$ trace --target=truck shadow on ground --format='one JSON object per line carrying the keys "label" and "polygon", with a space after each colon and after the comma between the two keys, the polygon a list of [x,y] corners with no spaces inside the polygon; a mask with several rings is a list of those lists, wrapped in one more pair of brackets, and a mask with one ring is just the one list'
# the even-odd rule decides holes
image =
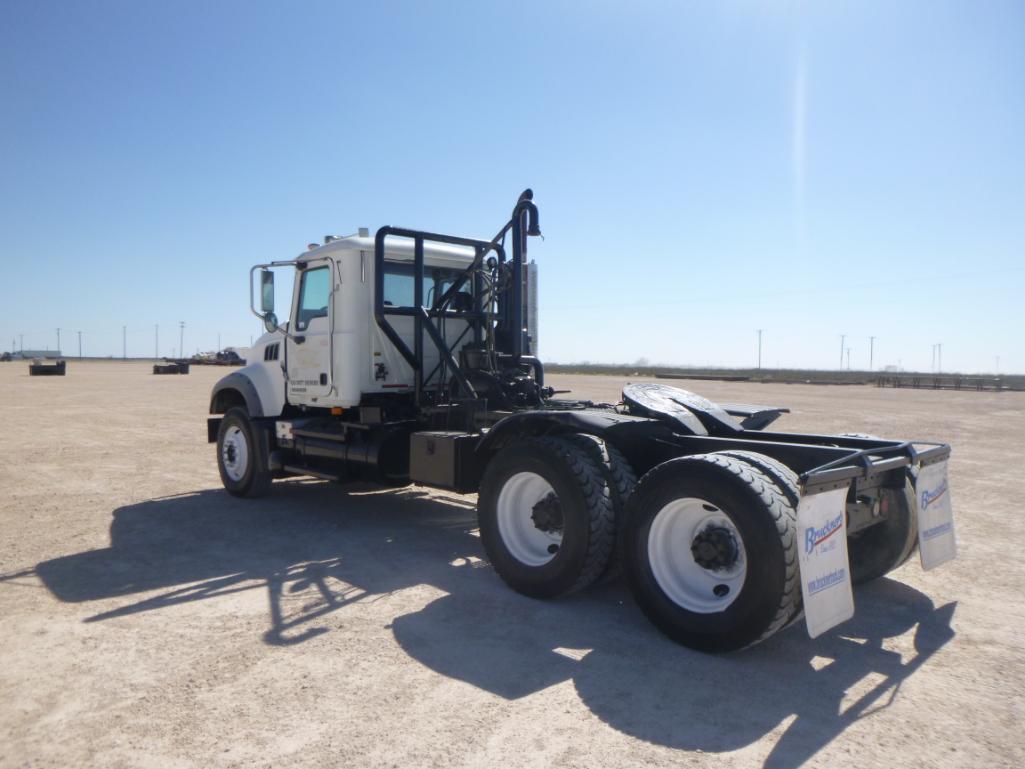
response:
{"label": "truck shadow on ground", "polygon": [[[268,590],[271,610],[266,643],[295,645],[344,623],[344,610],[354,603],[427,583],[447,594],[417,611],[394,618],[391,629],[398,644],[413,658],[435,671],[510,700],[571,680],[582,701],[601,721],[622,732],[653,743],[681,749],[720,752],[737,750],[779,731],[765,767],[797,767],[857,721],[886,708],[908,678],[952,638],[953,603],[936,608],[925,594],[886,578],[856,592],[856,618],[823,637],[810,641],[800,623],[749,651],[718,657],[691,652],[666,640],[640,615],[624,585],[611,583],[554,603],[530,600],[507,590],[484,562],[471,502],[464,498],[440,499],[415,491],[342,490],[321,482],[284,482],[266,500],[237,500],[218,490],[149,501],[115,510],[109,547],[38,563],[34,572],[59,600],[100,603],[99,610],[85,621],[97,622],[247,590]],[[904,654],[889,649],[902,635]]]}

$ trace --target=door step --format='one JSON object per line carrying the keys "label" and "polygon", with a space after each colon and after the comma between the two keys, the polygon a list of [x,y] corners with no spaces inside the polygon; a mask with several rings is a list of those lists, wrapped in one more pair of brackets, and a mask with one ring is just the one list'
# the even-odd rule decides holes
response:
{"label": "door step", "polygon": [[305,475],[328,481],[338,482],[341,479],[335,475],[303,467],[288,465],[283,465],[282,469],[286,472],[292,473],[298,475]]}

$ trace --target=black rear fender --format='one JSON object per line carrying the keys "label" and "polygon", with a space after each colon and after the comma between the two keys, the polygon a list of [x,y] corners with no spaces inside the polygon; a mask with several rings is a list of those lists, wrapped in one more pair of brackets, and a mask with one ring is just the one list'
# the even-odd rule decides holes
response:
{"label": "black rear fender", "polygon": [[638,475],[678,453],[672,446],[656,439],[667,441],[673,436],[668,427],[658,420],[603,410],[545,410],[518,412],[504,418],[491,427],[476,448],[482,467],[500,449],[512,442],[527,437],[568,433],[584,433],[598,436],[616,446],[626,457]]}

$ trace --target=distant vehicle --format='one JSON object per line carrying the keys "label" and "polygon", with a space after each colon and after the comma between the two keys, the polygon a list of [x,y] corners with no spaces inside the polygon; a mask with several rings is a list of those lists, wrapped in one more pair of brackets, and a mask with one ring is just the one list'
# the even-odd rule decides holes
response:
{"label": "distant vehicle", "polygon": [[66,373],[66,360],[53,360],[35,359],[30,363],[29,370],[30,376],[64,376]]}
{"label": "distant vehicle", "polygon": [[235,349],[231,348],[215,352],[200,353],[189,359],[189,362],[198,365],[244,365],[245,362]]}
{"label": "distant vehicle", "polygon": [[219,362],[226,363],[230,365],[241,365],[245,362],[234,349],[228,348],[217,353],[216,358]]}
{"label": "distant vehicle", "polygon": [[[813,636],[853,614],[852,584],[878,579],[910,558],[919,540],[919,521],[945,504],[947,445],[850,435],[808,435],[764,431],[787,408],[716,404],[692,393],[658,384],[629,385],[618,405],[558,399],[536,354],[536,266],[526,263],[527,238],[540,235],[537,208],[529,189],[519,197],[510,219],[490,241],[390,227],[332,239],[289,260],[253,266],[259,276],[260,316],[268,332],[252,347],[248,366],[221,379],[212,390],[208,427],[224,488],[238,497],[266,494],[274,477],[309,476],[339,482],[363,478],[390,487],[412,483],[477,495],[481,541],[496,572],[511,588],[529,596],[548,599],[584,588],[609,572],[619,553],[634,595],[647,616],[672,639],[707,652],[739,649],[764,639],[804,615]],[[295,271],[290,323],[280,325],[274,313],[274,267]],[[942,522],[929,530],[952,539],[952,524]]]}

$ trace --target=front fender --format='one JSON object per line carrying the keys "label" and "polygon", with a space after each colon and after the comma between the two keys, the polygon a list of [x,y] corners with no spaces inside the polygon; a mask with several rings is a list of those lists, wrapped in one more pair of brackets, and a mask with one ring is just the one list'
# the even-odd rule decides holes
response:
{"label": "front fender", "polygon": [[250,417],[278,417],[284,409],[284,377],[278,366],[276,371],[261,363],[255,363],[246,366],[224,377],[216,383],[211,393],[210,413],[223,413],[227,410],[219,404],[224,399],[217,396],[228,390],[234,390],[242,396]]}

